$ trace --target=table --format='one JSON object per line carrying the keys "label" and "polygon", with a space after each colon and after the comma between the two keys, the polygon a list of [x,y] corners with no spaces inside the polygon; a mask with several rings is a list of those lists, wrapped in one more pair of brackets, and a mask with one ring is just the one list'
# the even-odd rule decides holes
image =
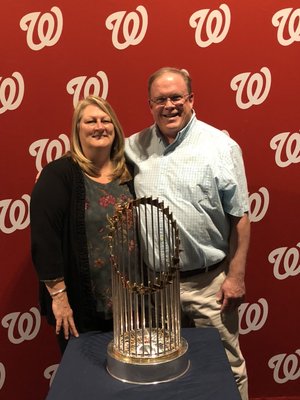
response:
{"label": "table", "polygon": [[110,376],[106,369],[106,351],[108,343],[112,340],[112,333],[106,333],[92,332],[81,334],[79,338],[71,338],[57,371],[46,400],[194,400],[240,400],[240,396],[218,332],[215,328],[184,328],[180,335],[187,340],[189,346],[188,355],[190,362],[190,368],[185,375],[171,382],[147,385],[124,383]]}

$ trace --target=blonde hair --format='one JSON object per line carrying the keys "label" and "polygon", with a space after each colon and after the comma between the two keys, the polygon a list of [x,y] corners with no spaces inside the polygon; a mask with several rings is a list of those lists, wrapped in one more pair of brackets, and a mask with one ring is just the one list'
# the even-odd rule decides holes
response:
{"label": "blonde hair", "polygon": [[91,176],[97,176],[97,170],[92,161],[90,160],[84,155],[80,141],[79,134],[80,124],[84,109],[89,105],[94,105],[98,107],[110,117],[115,131],[115,138],[111,150],[110,159],[113,163],[114,168],[112,176],[112,179],[120,179],[120,184],[130,180],[131,176],[128,170],[125,162],[124,147],[124,133],[116,114],[110,104],[103,98],[96,96],[89,96],[84,99],[79,101],[73,113],[71,137],[70,138],[70,155],[75,162],[77,162],[82,170]]}

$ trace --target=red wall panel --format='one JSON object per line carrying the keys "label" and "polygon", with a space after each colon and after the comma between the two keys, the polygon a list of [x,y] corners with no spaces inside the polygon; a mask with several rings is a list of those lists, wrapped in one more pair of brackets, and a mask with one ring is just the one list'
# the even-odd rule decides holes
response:
{"label": "red wall panel", "polygon": [[300,143],[299,121],[300,65],[300,6],[298,0],[257,0],[239,1],[191,0],[182,4],[169,0],[162,2],[146,0],[72,2],[67,0],[49,1],[28,0],[24,2],[4,2],[0,7],[0,188],[0,235],[1,247],[0,314],[0,398],[44,399],[59,360],[54,334],[39,314],[37,300],[37,280],[30,260],[29,221],[28,210],[31,190],[37,173],[46,163],[67,151],[73,106],[80,97],[92,93],[106,97],[116,110],[127,136],[152,123],[147,103],[147,78],[154,70],[166,65],[186,68],[192,76],[195,95],[195,108],[198,118],[228,132],[242,147],[247,171],[251,209],[252,237],[248,263],[246,302],[240,306],[240,327],[242,347],[247,360],[251,396],[300,396],[299,297],[298,292],[300,271],[299,204],[300,187],[299,181]]}

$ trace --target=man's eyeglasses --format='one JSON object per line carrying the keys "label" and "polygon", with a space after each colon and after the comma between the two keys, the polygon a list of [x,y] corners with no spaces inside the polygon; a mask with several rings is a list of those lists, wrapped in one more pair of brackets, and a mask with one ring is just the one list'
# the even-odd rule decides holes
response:
{"label": "man's eyeglasses", "polygon": [[177,105],[183,105],[187,99],[190,95],[191,94],[186,94],[184,95],[175,95],[167,97],[163,97],[163,96],[151,99],[149,99],[149,100],[157,105],[165,105],[169,99],[171,103],[176,106]]}

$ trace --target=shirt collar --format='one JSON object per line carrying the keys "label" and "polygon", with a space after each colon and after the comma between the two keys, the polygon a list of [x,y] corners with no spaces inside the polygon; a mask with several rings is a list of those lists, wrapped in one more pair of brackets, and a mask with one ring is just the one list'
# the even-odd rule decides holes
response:
{"label": "shirt collar", "polygon": [[170,144],[168,144],[165,140],[163,135],[160,131],[157,125],[156,124],[156,129],[161,142],[165,144],[165,149],[164,154],[173,151],[176,147],[180,145],[187,136],[190,130],[191,125],[193,124],[196,118],[196,114],[194,110],[192,116],[189,121],[177,134],[174,141]]}

